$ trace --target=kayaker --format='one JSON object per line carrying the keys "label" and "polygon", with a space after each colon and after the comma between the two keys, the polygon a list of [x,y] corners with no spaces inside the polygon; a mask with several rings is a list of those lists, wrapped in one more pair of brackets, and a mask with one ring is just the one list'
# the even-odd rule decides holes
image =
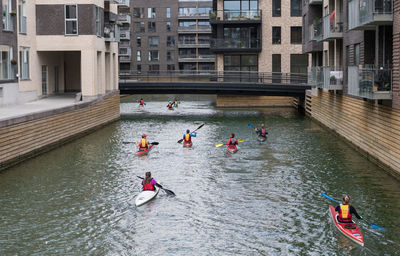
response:
{"label": "kayaker", "polygon": [[170,109],[173,109],[173,103],[170,101],[169,101],[167,106],[169,110]]}
{"label": "kayaker", "polygon": [[143,191],[147,190],[151,190],[154,191],[156,186],[160,188],[164,188],[161,185],[156,182],[156,180],[151,177],[151,172],[146,172],[145,175],[145,179],[142,180],[143,190]]}
{"label": "kayaker", "polygon": [[335,208],[335,212],[336,210],[338,212],[338,216],[337,218],[339,223],[352,223],[352,214],[353,214],[359,219],[363,219],[363,217],[358,215],[358,214],[355,208],[349,204],[350,202],[350,196],[348,195],[344,195],[342,199],[342,204],[341,204]]}
{"label": "kayaker", "polygon": [[143,107],[145,103],[144,102],[143,98],[141,98],[139,102],[139,106],[142,106]]}
{"label": "kayaker", "polygon": [[178,101],[175,97],[174,103],[174,107],[178,107]]}
{"label": "kayaker", "polygon": [[255,128],[255,131],[258,135],[259,136],[266,138],[268,133],[265,128],[263,123],[262,125],[261,123],[261,128]]}
{"label": "kayaker", "polygon": [[228,148],[236,148],[236,145],[238,145],[238,142],[236,138],[235,139],[235,134],[233,133],[231,133],[230,137],[227,143],[225,144],[228,145]]}
{"label": "kayaker", "polygon": [[189,143],[190,141],[191,143],[191,137],[196,137],[196,133],[190,133],[190,131],[188,128],[186,131],[186,135],[185,133],[183,136],[184,141]]}
{"label": "kayaker", "polygon": [[149,146],[149,143],[146,138],[147,136],[146,134],[142,134],[142,138],[140,142],[138,143],[137,144],[138,148],[139,146],[139,151],[143,151],[148,150]]}

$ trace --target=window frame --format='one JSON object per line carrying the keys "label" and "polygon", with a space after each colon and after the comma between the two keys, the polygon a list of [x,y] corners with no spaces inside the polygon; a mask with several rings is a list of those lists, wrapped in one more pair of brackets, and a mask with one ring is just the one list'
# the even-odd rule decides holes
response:
{"label": "window frame", "polygon": [[[303,28],[300,26],[291,26],[290,29],[290,43],[293,44],[302,44],[302,42]],[[297,33],[293,33],[294,28],[296,31],[296,29],[300,29],[300,34],[299,32],[300,40],[301,41],[294,41],[295,37],[292,36]]]}
{"label": "window frame", "polygon": [[[272,29],[272,44],[274,45],[278,45],[282,44],[282,28],[279,26],[273,26]],[[275,37],[274,28],[278,29],[279,27],[279,37],[278,41],[280,42],[274,41],[278,38]]]}
{"label": "window frame", "polygon": [[101,18],[101,8],[98,6],[95,7],[96,11],[95,18],[96,32],[96,36],[100,37],[102,36],[101,33],[101,23],[102,25]]}
{"label": "window frame", "polygon": [[[29,48],[27,47],[21,47],[19,52],[20,54],[19,59],[20,57],[20,73],[20,80],[30,80],[30,76],[29,55]],[[26,58],[26,62],[25,60]]]}
{"label": "window frame", "polygon": [[[77,36],[79,35],[78,18],[78,5],[76,4],[65,4],[64,7],[64,30],[65,28],[64,35],[67,36]],[[76,34],[67,34],[67,22],[69,21],[75,21],[76,23]],[[75,6],[76,14],[76,18],[68,18],[66,17],[67,11],[67,6]]]}
{"label": "window frame", "polygon": [[[13,65],[12,67],[11,61],[13,58],[13,47],[6,45],[0,45],[0,81],[2,81],[13,80],[14,78]],[[2,52],[7,52],[8,54],[8,58],[5,64],[7,67],[7,77],[3,78],[1,78],[1,76],[3,68],[2,56]]]}

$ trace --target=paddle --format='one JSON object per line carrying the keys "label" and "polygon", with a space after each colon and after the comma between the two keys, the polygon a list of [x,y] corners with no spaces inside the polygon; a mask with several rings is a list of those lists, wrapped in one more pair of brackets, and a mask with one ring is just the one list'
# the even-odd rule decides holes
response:
{"label": "paddle", "polygon": [[[204,124],[201,125],[196,129],[191,133],[194,133],[195,132],[204,126]],[[178,142],[176,143],[180,143],[185,139],[182,139],[178,140]]]}
{"label": "paddle", "polygon": [[[376,224],[371,223],[366,220],[367,219],[362,218],[362,220],[366,221],[370,227],[374,228],[375,229],[382,230],[382,231],[386,230],[386,229]],[[325,197],[326,197],[326,198],[331,200],[339,204],[340,204],[340,202],[327,195],[323,193],[320,194]]]}
{"label": "paddle", "polygon": [[[138,142],[127,142],[125,141],[121,143],[126,144],[135,143],[135,144]],[[159,145],[159,142],[152,142],[149,144],[154,145]]]}
{"label": "paddle", "polygon": [[[227,145],[224,143],[223,144],[219,144],[215,145],[215,147],[219,147],[223,145]],[[239,139],[238,142],[240,143],[246,141],[243,139]]]}
{"label": "paddle", "polygon": [[[167,193],[168,195],[175,196],[175,193],[171,190],[163,188],[160,187],[160,184],[157,183],[156,185],[158,185],[158,187],[159,187]],[[145,178],[138,176],[137,177],[143,180]]]}
{"label": "paddle", "polygon": [[249,127],[253,129],[256,127],[252,126],[254,125],[248,124],[248,128]]}

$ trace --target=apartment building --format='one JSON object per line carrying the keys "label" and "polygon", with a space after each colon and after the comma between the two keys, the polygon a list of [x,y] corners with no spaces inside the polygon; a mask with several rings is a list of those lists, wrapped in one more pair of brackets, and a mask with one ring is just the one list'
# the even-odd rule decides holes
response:
{"label": "apartment building", "polygon": [[308,36],[303,38],[303,52],[310,54],[310,82],[317,87],[322,89],[343,91],[344,95],[367,100],[378,100],[380,104],[392,105],[393,55],[393,0],[388,0],[303,0],[303,7],[304,30]]}
{"label": "apartment building", "polygon": [[147,72],[154,73],[158,73],[161,71],[175,71],[182,70],[186,71],[207,70],[214,70],[214,56],[210,51],[209,39],[211,34],[211,27],[209,23],[209,14],[212,5],[212,1],[163,0],[150,1],[142,0],[132,0],[128,9],[126,4],[120,6],[119,13],[121,17],[127,17],[128,22],[121,27],[121,35],[120,54],[120,74],[139,74]]}
{"label": "apartment building", "polygon": [[2,57],[0,64],[0,105],[22,103],[53,94],[82,92],[83,98],[92,98],[118,89],[118,53],[119,29],[117,25],[117,1],[109,0],[37,0],[33,1],[17,0],[1,0],[0,5],[3,15],[0,33],[0,52]]}
{"label": "apartment building", "polygon": [[210,21],[212,28],[211,51],[216,54],[216,59],[215,63],[217,71],[245,71],[287,73],[306,73],[308,64],[308,56],[302,53],[302,7],[301,0],[274,0],[270,1],[248,0],[213,0],[213,11],[210,15]]}

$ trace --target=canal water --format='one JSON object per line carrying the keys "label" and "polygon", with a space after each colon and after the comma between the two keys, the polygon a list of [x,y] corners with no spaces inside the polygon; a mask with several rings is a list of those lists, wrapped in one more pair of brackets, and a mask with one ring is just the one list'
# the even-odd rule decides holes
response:
{"label": "canal water", "polygon": [[[183,100],[176,111],[167,110],[165,100],[148,101],[144,108],[139,108],[133,95],[121,103],[122,119],[80,139],[0,173],[0,255],[261,255],[400,255],[400,183],[372,164],[337,137],[309,119],[289,109],[216,109],[207,97],[193,96],[191,100]],[[365,237],[365,247],[358,246],[340,234],[332,224],[328,211],[331,202],[320,195],[321,191],[339,200],[344,193],[351,194],[353,207],[369,221],[385,227],[386,231],[373,230],[366,222],[356,220]],[[156,200],[138,208],[133,203],[140,190],[140,180],[136,176],[143,176],[146,171],[151,171],[155,179],[166,188],[175,192],[176,197],[170,197],[161,191]],[[138,141],[142,133],[148,134],[148,140],[160,142],[147,157],[135,158],[136,145],[122,143]],[[227,154],[225,146],[216,148],[215,144],[225,142],[232,131],[244,141],[235,155]],[[193,148],[188,149],[177,143],[186,129],[194,129],[204,123],[204,127],[198,131]],[[264,122],[269,131],[267,143],[260,144],[249,124],[258,125]]]}

